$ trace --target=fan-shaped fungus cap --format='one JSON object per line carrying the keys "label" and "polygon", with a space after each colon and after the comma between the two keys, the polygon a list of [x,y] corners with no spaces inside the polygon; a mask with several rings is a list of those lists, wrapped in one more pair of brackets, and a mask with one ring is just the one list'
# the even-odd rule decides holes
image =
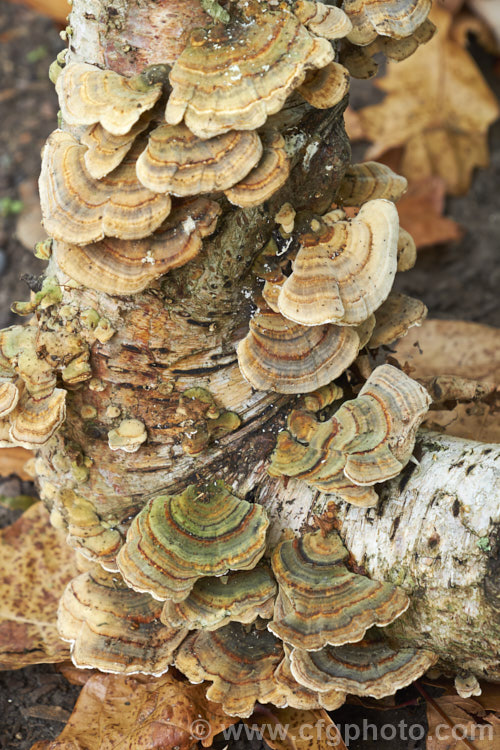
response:
{"label": "fan-shaped fungus cap", "polygon": [[371,51],[370,47],[359,47],[344,40],[341,45],[339,60],[346,68],[352,78],[361,79],[369,79],[376,75],[378,70],[378,64],[371,56]]}
{"label": "fan-shaped fungus cap", "polygon": [[419,300],[400,293],[391,293],[387,299],[378,309],[376,315],[376,323],[368,344],[370,349],[389,344],[403,336],[414,326],[420,326],[427,315],[427,309],[424,303]]}
{"label": "fan-shaped fungus cap", "polygon": [[161,604],[148,595],[135,592],[125,585],[119,574],[107,572],[94,565],[90,571],[82,573],[68,584],[60,600],[58,616],[58,631],[63,640],[71,642],[72,660],[78,668],[97,668],[107,672],[131,674],[139,672],[158,675],[166,672],[173,661],[173,653],[187,634],[187,630],[175,630],[160,623]]}
{"label": "fan-shaped fungus cap", "polygon": [[411,235],[400,226],[399,233],[397,255],[397,270],[401,272],[411,269],[415,265],[417,253],[416,245]]}
{"label": "fan-shaped fungus cap", "polygon": [[258,314],[250,321],[250,330],[246,337],[239,343],[237,351],[240,370],[245,378],[256,390],[273,391],[280,393],[305,393],[316,389],[336,378],[354,361],[359,349],[359,338],[353,328],[326,325],[322,326],[308,327],[290,322],[279,314],[271,312]]}
{"label": "fan-shaped fungus cap", "polygon": [[256,2],[249,2],[240,7],[241,17],[235,17],[226,25],[219,24],[194,32],[188,44],[176,61],[170,75],[172,90],[166,107],[166,122],[177,125],[184,117],[187,127],[200,138],[208,138],[232,130],[254,130],[263,125],[268,116],[279,111],[290,93],[302,83],[308,70],[325,66],[334,58],[333,48],[327,40],[313,37],[291,12],[286,9],[275,10]]}
{"label": "fan-shaped fungus cap", "polygon": [[4,418],[14,410],[19,400],[19,391],[14,382],[0,382],[0,418]]}
{"label": "fan-shaped fungus cap", "polygon": [[132,146],[136,137],[148,127],[150,120],[150,113],[145,113],[133,126],[130,131],[123,135],[114,135],[110,133],[98,123],[91,126],[80,136],[80,144],[87,146],[84,156],[85,165],[91,177],[95,179],[101,179],[115,169],[121,162]]}
{"label": "fan-shaped fungus cap", "polygon": [[338,645],[361,640],[368,628],[374,625],[386,626],[408,608],[409,600],[402,590],[390,584],[374,581],[351,572],[342,564],[349,554],[336,533],[324,536],[320,530],[292,540],[283,541],[273,552],[272,567],[280,588],[273,620],[267,626],[274,634],[295,647],[306,650],[318,650],[327,644]]}
{"label": "fan-shaped fungus cap", "polygon": [[264,146],[263,155],[257,166],[248,173],[246,177],[225,192],[226,196],[231,203],[240,207],[246,208],[260,205],[281,188],[288,178],[290,171],[290,163],[285,150],[285,143],[283,137],[278,133],[270,132],[262,135]]}
{"label": "fan-shaped fungus cap", "polygon": [[42,167],[39,184],[43,221],[46,231],[55,239],[82,245],[110,236],[126,239],[138,239],[146,236],[158,228],[170,211],[171,203],[169,196],[151,192],[140,183],[135,174],[135,162],[142,145],[137,141],[118,167],[100,181],[94,180],[87,171],[84,159],[86,148],[82,146],[68,133],[58,130],[51,134],[43,150]]}
{"label": "fan-shaped fungus cap", "polygon": [[80,496],[71,489],[63,489],[58,493],[57,510],[64,520],[68,532],[67,541],[69,545],[81,551],[84,556],[96,560],[109,567],[116,568],[115,557],[122,543],[122,535],[116,527],[110,527],[109,522],[101,520],[96,511],[96,502]]}
{"label": "fan-shaped fungus cap", "polygon": [[434,24],[427,18],[411,35],[401,39],[395,39],[390,37],[378,36],[375,41],[371,43],[367,49],[372,56],[378,52],[382,52],[389,60],[400,61],[404,60],[413,54],[421,44],[427,43],[434,35],[436,28]]}
{"label": "fan-shaped fungus cap", "polygon": [[230,131],[206,140],[202,140],[193,134],[183,123],[176,125],[161,125],[150,133],[147,147],[137,159],[137,175],[142,184],[155,192],[166,192],[179,196],[187,196],[223,190],[230,188],[244,178],[257,163],[262,155],[262,143],[256,131]]}
{"label": "fan-shaped fungus cap", "polygon": [[153,280],[175,268],[180,267],[195,257],[202,247],[202,238],[213,232],[221,210],[218,203],[204,198],[192,199],[174,207],[168,218],[156,232],[143,240],[121,240],[110,238],[82,247],[59,242],[55,244],[55,253],[59,266],[70,278],[87,287],[113,295],[124,295],[138,293],[147,287]]}
{"label": "fan-shaped fungus cap", "polygon": [[407,190],[407,181],[405,177],[397,174],[386,165],[372,161],[356,164],[352,164],[347,170],[343,178],[336,197],[344,206],[360,206],[369,200],[378,199],[384,199],[397,202]]}
{"label": "fan-shaped fungus cap", "polygon": [[149,84],[144,76],[139,75],[133,78],[127,78],[111,70],[103,70],[86,63],[72,63],[65,66],[58,77],[56,85],[62,115],[66,123],[71,126],[100,124],[112,135],[124,135],[128,133],[143,113],[152,108],[162,94],[162,83]]}
{"label": "fan-shaped fungus cap", "polygon": [[352,31],[352,24],[349,18],[344,11],[339,8],[325,4],[321,2],[311,2],[311,0],[297,0],[293,7],[294,12],[301,23],[308,27],[310,31],[319,36],[332,40],[343,38]]}
{"label": "fan-shaped fungus cap", "polygon": [[302,237],[302,245],[293,264],[293,271],[283,285],[278,301],[281,313],[287,318],[303,325],[315,326],[330,322],[350,326],[362,323],[382,304],[391,290],[397,266],[397,250],[399,219],[394,203],[384,200],[374,200],[366,203],[352,221],[337,221],[328,226],[321,235],[307,235]]}
{"label": "fan-shaped fungus cap", "polygon": [[432,0],[382,0],[344,0],[343,6],[344,10],[349,17],[353,25],[353,29],[348,35],[348,39],[356,45],[366,45],[375,40],[378,34],[398,39],[410,36],[426,19],[431,7]]}
{"label": "fan-shaped fungus cap", "polygon": [[341,63],[332,62],[323,68],[308,75],[305,82],[300,86],[298,90],[301,96],[313,107],[319,109],[326,109],[334,106],[343,99],[349,90],[350,80],[349,72]]}
{"label": "fan-shaped fungus cap", "polygon": [[54,389],[51,395],[36,400],[26,391],[21,397],[16,407],[8,416],[10,423],[9,433],[11,442],[16,445],[30,449],[34,449],[46,443],[63,423],[66,413],[65,403],[66,391],[61,389]]}
{"label": "fan-shaped fungus cap", "polygon": [[221,481],[204,487],[190,486],[180,495],[156,497],[136,516],[128,532],[126,543],[118,555],[119,568],[126,582],[134,589],[151,593],[156,599],[181,601],[187,597],[198,579],[205,576],[220,576],[231,570],[247,570],[253,568],[264,552],[266,532],[269,523],[264,507],[236,498]]}
{"label": "fan-shaped fungus cap", "polygon": [[318,651],[308,652],[304,650],[294,649],[291,654],[291,671],[297,681],[312,690],[322,692],[333,689],[350,693],[356,695],[380,698],[394,693],[417,679],[436,662],[437,657],[430,651],[405,648],[394,650],[382,639],[371,636],[359,642],[338,647],[328,646]]}
{"label": "fan-shaped fungus cap", "polygon": [[303,710],[322,708],[329,710],[335,710],[344,704],[346,696],[344,692],[333,690],[321,693],[310,690],[296,681],[291,671],[290,658],[289,654],[291,650],[285,643],[284,645],[285,656],[278,666],[274,674],[274,679],[281,689],[286,699],[287,706]]}
{"label": "fan-shaped fungus cap", "polygon": [[141,444],[147,440],[147,434],[145,426],[142,421],[135,419],[126,419],[121,421],[118,427],[113,429],[108,432],[108,444],[111,450],[115,451],[120,450],[131,453],[135,452],[139,449]]}
{"label": "fan-shaped fungus cap", "polygon": [[207,690],[206,694],[208,699],[222,704],[225,713],[231,716],[247,717],[251,715],[256,701],[263,703],[270,702],[283,706],[285,702],[274,679],[274,672],[283,656],[282,643],[266,630],[246,627],[238,623],[231,623],[213,632],[199,631],[187,637],[181,646],[176,656],[175,665],[191,682],[198,683],[207,680],[213,683]]}
{"label": "fan-shaped fungus cap", "polygon": [[6,362],[9,369],[20,377],[30,395],[37,400],[51,395],[56,385],[56,373],[50,364],[37,354],[37,342],[38,332],[36,327],[16,325],[0,331],[0,351],[2,358]]}
{"label": "fan-shaped fungus cap", "polygon": [[284,233],[289,234],[293,232],[294,225],[295,221],[296,212],[292,205],[288,202],[282,205],[277,213],[274,218],[275,222],[281,226]]}
{"label": "fan-shaped fungus cap", "polygon": [[180,602],[167,601],[163,606],[162,621],[174,628],[202,629],[210,631],[215,630],[231,622],[250,623],[259,617],[267,619],[272,617],[277,586],[270,569],[265,564],[258,564],[253,570],[233,572],[221,577],[200,578],[195,584],[188,597]]}
{"label": "fan-shaped fungus cap", "polygon": [[316,412],[321,410],[343,396],[343,389],[335,383],[332,382],[308,394],[304,398],[304,405],[307,410],[310,411]]}

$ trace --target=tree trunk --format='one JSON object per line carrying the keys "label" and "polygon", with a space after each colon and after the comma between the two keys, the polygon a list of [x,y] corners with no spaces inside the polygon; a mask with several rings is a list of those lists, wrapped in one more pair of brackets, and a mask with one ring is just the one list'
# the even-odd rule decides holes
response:
{"label": "tree trunk", "polygon": [[[265,504],[274,520],[269,542],[275,542],[283,528],[303,529],[313,511],[323,507],[329,498],[311,491],[304,483],[271,479],[266,472],[267,460],[295,397],[254,391],[240,375],[234,345],[246,334],[254,297],[261,287],[251,268],[256,256],[270,237],[275,213],[290,198],[295,208],[325,210],[331,203],[351,156],[341,117],[346,102],[331,110],[319,111],[293,100],[283,113],[283,132],[294,167],[290,181],[264,207],[246,210],[225,206],[215,235],[205,240],[203,250],[195,260],[159,280],[141,294],[119,298],[72,286],[52,258],[49,270],[63,285],[63,304],[79,312],[93,306],[116,332],[106,343],[95,342],[91,351],[92,379],[68,394],[67,422],[63,430],[40,452],[37,464],[43,498],[53,511],[53,520],[69,527],[73,544],[92,557],[96,538],[110,539],[103,561],[110,568],[132,517],[155,493],[178,491],[190,483],[216,477],[226,480],[238,495]],[[364,510],[338,503],[339,530],[357,562],[373,577],[390,579],[413,593],[412,609],[390,630],[395,637],[435,650],[450,668],[466,667],[477,674],[500,680],[497,654],[500,650],[499,591],[497,580],[499,512],[491,491],[498,480],[498,448],[423,433],[419,440],[420,469],[410,464],[400,476],[382,488],[379,508]],[[75,0],[71,15],[70,56],[130,75],[153,63],[174,61],[189,31],[206,18],[197,0]],[[194,386],[210,391],[219,407],[239,414],[241,427],[194,456],[183,451],[182,440],[193,431],[193,421],[179,407],[180,393]],[[149,437],[136,454],[109,450],[107,432],[127,417],[143,421]],[[68,509],[67,494],[87,502],[86,531],[79,528]],[[75,456],[87,469],[75,476]]]}

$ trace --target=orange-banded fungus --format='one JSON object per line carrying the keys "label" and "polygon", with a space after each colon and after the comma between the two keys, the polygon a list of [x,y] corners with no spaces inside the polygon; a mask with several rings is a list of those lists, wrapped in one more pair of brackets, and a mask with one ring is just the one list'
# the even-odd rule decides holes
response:
{"label": "orange-banded fungus", "polygon": [[227,25],[218,24],[194,32],[188,44],[175,62],[170,75],[172,90],[166,108],[166,122],[177,125],[183,119],[190,130],[200,138],[209,138],[231,130],[254,130],[264,124],[268,116],[280,111],[289,94],[301,84],[308,70],[323,67],[333,60],[334,54],[331,43],[324,39],[313,37],[288,9],[270,9],[257,2],[248,2],[240,5],[240,16],[234,16]]}
{"label": "orange-banded fungus", "polygon": [[415,265],[417,254],[417,248],[412,236],[400,226],[399,232],[397,254],[397,270],[401,272],[411,269]]}
{"label": "orange-banded fungus", "polygon": [[145,113],[132,127],[130,131],[123,135],[114,135],[110,133],[98,123],[91,126],[80,136],[80,143],[87,147],[84,156],[85,165],[91,177],[95,179],[101,179],[115,169],[121,162],[132,146],[136,137],[148,127],[150,120],[150,113]]}
{"label": "orange-banded fungus", "polygon": [[67,124],[72,126],[100,124],[112,135],[124,135],[128,133],[143,113],[152,108],[162,94],[162,83],[149,83],[144,75],[139,75],[133,78],[127,78],[111,70],[103,70],[86,63],[72,63],[65,66],[57,78],[56,89],[63,118]]}
{"label": "orange-banded fungus", "polygon": [[281,226],[282,230],[285,234],[289,234],[293,232],[295,220],[296,212],[293,206],[288,202],[282,205],[277,213],[274,218],[275,222]]}
{"label": "orange-banded fungus", "polygon": [[55,388],[50,395],[39,399],[34,399],[26,390],[22,395],[16,406],[9,414],[7,418],[10,422],[9,439],[11,443],[29,449],[34,449],[46,443],[59,428],[65,419],[66,412],[65,401],[67,391]]}
{"label": "orange-banded fungus", "polygon": [[264,148],[262,157],[257,165],[240,181],[224,193],[231,203],[240,207],[246,208],[260,205],[267,200],[285,184],[290,172],[290,163],[285,150],[285,141],[279,133],[269,132],[262,135]]}
{"label": "orange-banded fungus", "polygon": [[291,654],[291,671],[297,681],[312,690],[323,692],[334,689],[356,695],[380,698],[394,693],[417,679],[435,663],[437,658],[432,652],[413,648],[392,649],[380,636],[369,635],[363,641],[338,647],[328,646],[318,651],[310,652],[304,650],[294,649]]}
{"label": "orange-banded fungus", "polygon": [[19,390],[15,383],[7,381],[8,382],[0,382],[0,418],[4,418],[14,410],[19,400]]}
{"label": "orange-banded fungus", "polygon": [[264,553],[268,519],[263,507],[240,499],[233,495],[223,482],[216,482],[204,487],[190,486],[180,495],[154,497],[135,518],[127,534],[127,539],[118,556],[118,566],[126,582],[135,590],[148,592],[160,600],[181,601],[187,597],[198,579],[205,576],[221,576],[232,570],[247,570],[253,568]]}
{"label": "orange-banded fungus", "polygon": [[431,7],[432,0],[381,0],[344,0],[343,8],[353,24],[353,29],[348,35],[348,39],[353,43],[360,46],[369,44],[375,40],[378,34],[384,36],[400,39],[410,36],[426,19]]}
{"label": "orange-banded fungus", "polygon": [[349,18],[345,12],[339,8],[319,2],[313,2],[310,0],[298,0],[293,4],[293,9],[295,14],[302,24],[308,27],[310,31],[319,36],[332,40],[343,38],[352,31],[352,24]]}
{"label": "orange-banded fungus", "polygon": [[316,389],[336,378],[353,362],[359,352],[359,337],[353,328],[329,325],[308,327],[291,322],[278,313],[258,313],[250,322],[250,330],[246,337],[239,343],[237,351],[240,370],[244,377],[256,390],[273,391],[280,393],[306,393]]}
{"label": "orange-banded fungus", "polygon": [[126,419],[121,421],[117,427],[108,432],[108,442],[109,448],[113,451],[121,450],[129,453],[136,452],[147,439],[147,432],[144,423],[137,419]]}
{"label": "orange-banded fungus", "polygon": [[277,587],[270,569],[265,564],[259,564],[254,568],[247,571],[232,572],[222,577],[201,578],[195,583],[188,597],[180,602],[167,601],[163,606],[162,621],[172,627],[212,631],[224,626],[230,622],[251,623],[259,617],[266,619],[272,618]]}
{"label": "orange-banded fungus", "polygon": [[266,280],[262,292],[262,298],[271,311],[279,314],[278,300],[282,285],[286,278],[283,274],[281,277],[273,280]]}
{"label": "orange-banded fungus", "polygon": [[284,706],[286,702],[282,693],[274,678],[274,673],[283,656],[282,642],[267,631],[235,623],[231,623],[213,632],[198,631],[188,636],[181,646],[176,656],[175,665],[191,682],[198,683],[207,680],[214,683],[205,691],[208,699],[222,704],[224,712],[231,716],[247,717],[251,715],[256,701]]}
{"label": "orange-banded fungus", "polygon": [[340,386],[333,382],[332,382],[308,394],[304,398],[304,406],[309,411],[316,412],[321,410],[333,403],[335,401],[342,398],[343,394],[343,390]]}
{"label": "orange-banded fungus", "polygon": [[44,228],[55,239],[81,245],[100,240],[107,235],[124,239],[139,239],[148,235],[160,226],[170,212],[171,204],[169,196],[151,192],[140,183],[135,172],[136,159],[143,145],[137,141],[117,168],[100,180],[94,180],[87,171],[84,159],[86,147],[81,145],[68,133],[56,129],[49,138],[43,150],[42,169],[39,184]]}
{"label": "orange-banded fungus", "polygon": [[386,626],[406,610],[410,601],[402,590],[390,584],[371,580],[367,577],[350,572],[344,564],[349,553],[336,533],[325,535],[319,530],[292,540],[286,540],[277,546],[272,555],[272,567],[279,586],[273,621],[268,624],[268,628],[281,639],[297,648],[307,650],[318,650],[327,644],[339,645],[360,641],[372,625]]}
{"label": "orange-banded fungus", "polygon": [[74,664],[82,668],[98,668],[107,672],[131,674],[139,672],[158,675],[164,673],[173,662],[173,653],[187,634],[187,630],[169,628],[160,622],[161,604],[147,594],[138,593],[127,587],[117,573],[108,573],[95,564],[91,570],[80,574],[68,584],[60,600],[58,615],[58,630],[62,639],[71,642],[71,653]]}
{"label": "orange-banded fungus", "polygon": [[419,300],[400,293],[391,293],[387,299],[376,312],[376,323],[368,344],[369,348],[374,348],[391,343],[405,335],[412,327],[421,325],[427,314],[427,308],[424,303]]}
{"label": "orange-banded fungus", "polygon": [[397,249],[399,222],[397,211],[393,203],[382,198],[365,203],[356,217],[349,221],[335,221],[325,227],[323,233],[304,235],[300,249],[293,263],[293,271],[283,285],[278,301],[280,311],[286,318],[302,325],[315,326],[330,323],[352,326],[362,323],[378,308],[387,297],[391,289],[397,268]]}
{"label": "orange-banded fungus", "polygon": [[345,703],[346,696],[344,692],[334,690],[318,693],[320,692],[310,690],[296,681],[291,671],[290,658],[290,648],[284,643],[285,656],[275,671],[274,675],[274,679],[285,695],[287,706],[303,710],[307,710],[319,708],[323,708],[327,710],[336,710]]}
{"label": "orange-banded fungus", "polygon": [[308,75],[304,83],[300,86],[298,90],[301,96],[313,107],[319,109],[326,109],[334,106],[343,99],[349,90],[350,80],[349,72],[342,64],[335,62],[331,62],[326,66]]}
{"label": "orange-banded fungus", "polygon": [[336,197],[344,206],[360,206],[369,200],[378,199],[384,199],[397,202],[407,190],[407,182],[406,178],[396,173],[384,164],[372,161],[356,164],[352,164],[347,170],[343,178]]}
{"label": "orange-banded fungus", "polygon": [[182,123],[178,125],[161,125],[149,134],[147,147],[137,159],[137,175],[142,184],[154,192],[165,192],[182,197],[223,190],[230,188],[244,178],[255,166],[261,157],[263,152],[261,140],[255,131],[239,131],[233,130],[205,140],[199,139]]}
{"label": "orange-banded fungus", "polygon": [[55,243],[55,253],[59,266],[70,278],[87,287],[113,295],[133,294],[142,291],[155,279],[193,259],[199,252],[202,246],[202,238],[213,232],[221,210],[218,203],[204,198],[198,198],[175,205],[168,218],[156,232],[143,240],[119,240],[115,238],[105,238],[99,242],[81,247],[60,242]]}

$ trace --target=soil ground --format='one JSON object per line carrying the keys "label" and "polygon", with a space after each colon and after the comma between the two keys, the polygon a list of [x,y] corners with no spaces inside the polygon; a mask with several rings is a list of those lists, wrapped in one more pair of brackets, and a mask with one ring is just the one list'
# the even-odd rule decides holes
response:
{"label": "soil ground", "polygon": [[[29,290],[21,274],[39,276],[44,266],[16,238],[19,208],[29,220],[30,195],[39,172],[40,148],[56,122],[57,104],[53,88],[47,77],[48,66],[63,45],[52,22],[23,7],[0,1],[0,328],[13,323],[16,317],[10,311],[11,301],[28,299]],[[468,196],[448,201],[447,214],[460,223],[465,234],[459,242],[426,250],[419,255],[416,268],[400,277],[399,289],[422,299],[428,307],[432,317],[465,319],[500,326],[498,295],[500,284],[499,244],[500,208],[497,195],[500,182],[500,122],[491,129],[491,167],[477,173]],[[55,738],[61,731],[79,693],[79,688],[71,685],[49,664],[10,672],[0,672],[0,750],[27,750],[38,740]],[[375,740],[372,728],[365,739],[350,740],[350,750],[417,750],[426,746],[419,729],[409,732],[409,727],[426,727],[425,712],[415,688],[397,694],[395,704],[385,710],[349,705],[334,714],[341,726],[366,723],[389,727]],[[500,80],[493,72],[494,59],[474,47],[474,54],[491,86],[500,96]],[[358,84],[354,90],[355,104],[367,103],[374,94],[366,84]],[[17,515],[3,509],[0,513],[0,525],[10,523]],[[242,741],[232,744],[230,748],[259,748],[260,743]],[[406,732],[392,730],[401,722],[405,722]]]}

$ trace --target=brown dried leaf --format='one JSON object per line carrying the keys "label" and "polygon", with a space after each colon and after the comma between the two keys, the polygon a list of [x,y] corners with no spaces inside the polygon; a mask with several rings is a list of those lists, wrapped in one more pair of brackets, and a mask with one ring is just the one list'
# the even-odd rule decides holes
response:
{"label": "brown dried leaf", "polygon": [[452,17],[443,7],[435,6],[429,18],[438,26],[438,32],[430,42],[419,49],[407,60],[388,64],[387,75],[376,84],[388,94],[382,103],[362,109],[359,113],[362,127],[373,144],[366,157],[373,160],[386,150],[403,145],[402,173],[409,179],[418,180],[434,175],[444,178],[449,194],[463,194],[468,190],[474,167],[488,165],[487,133],[489,125],[497,119],[499,112],[498,102],[468,52],[449,36]]}
{"label": "brown dried leaf", "polygon": [[[467,747],[473,747],[477,750],[491,750],[500,743],[500,725],[496,723],[490,723],[481,706],[475,699],[464,699],[454,695],[447,695],[439,698],[434,701],[447,718],[447,723],[444,718],[429,702],[427,706],[427,717],[429,727],[426,746],[426,750],[463,750]],[[466,745],[463,741],[464,738],[473,744]],[[450,726],[446,726],[449,721]]]}
{"label": "brown dried leaf", "polygon": [[20,479],[31,479],[31,476],[25,471],[25,463],[33,457],[33,453],[23,448],[17,447],[11,448],[0,448],[0,476],[8,476],[15,473]]}
{"label": "brown dried leaf", "polygon": [[400,225],[410,233],[418,248],[447,243],[458,239],[462,236],[462,232],[458,224],[453,220],[443,215],[446,186],[444,180],[437,176],[431,176],[419,181],[410,183],[407,192],[398,203],[398,211],[400,219]]}
{"label": "brown dried leaf", "polygon": [[[481,383],[500,383],[500,329],[471,322],[438,320],[426,320],[421,327],[410,330],[408,334],[395,345],[395,357],[401,365],[409,364],[412,378],[427,378],[442,375],[454,375],[475,380]],[[500,427],[498,417],[486,404],[460,404],[452,411],[431,411],[427,417],[427,426],[436,425],[444,428],[447,434],[483,441],[500,442]]]}
{"label": "brown dried leaf", "polygon": [[334,746],[337,750],[347,750],[342,738],[334,722],[326,711],[322,709],[302,710],[287,708],[280,709],[266,705],[260,706],[250,718],[244,721],[251,729],[259,728],[267,745],[274,750],[325,750]]}
{"label": "brown dried leaf", "polygon": [[178,750],[193,750],[200,739],[205,747],[211,746],[214,735],[235,723],[237,719],[225,716],[219,704],[206,700],[204,684],[194,685],[177,680],[170,672],[158,678],[140,675],[128,676],[98,673],[89,678],[81,692],[72,715],[63,731],[55,741],[35,742],[31,750],[74,750],[78,748],[100,750],[161,750],[174,747]]}
{"label": "brown dried leaf", "polygon": [[30,664],[58,662],[69,658],[69,648],[58,636],[56,625],[58,600],[65,586],[78,572],[73,551],[66,545],[65,534],[50,525],[48,512],[41,503],[36,503],[24,513],[20,519],[10,526],[0,531],[0,669],[16,669]]}

